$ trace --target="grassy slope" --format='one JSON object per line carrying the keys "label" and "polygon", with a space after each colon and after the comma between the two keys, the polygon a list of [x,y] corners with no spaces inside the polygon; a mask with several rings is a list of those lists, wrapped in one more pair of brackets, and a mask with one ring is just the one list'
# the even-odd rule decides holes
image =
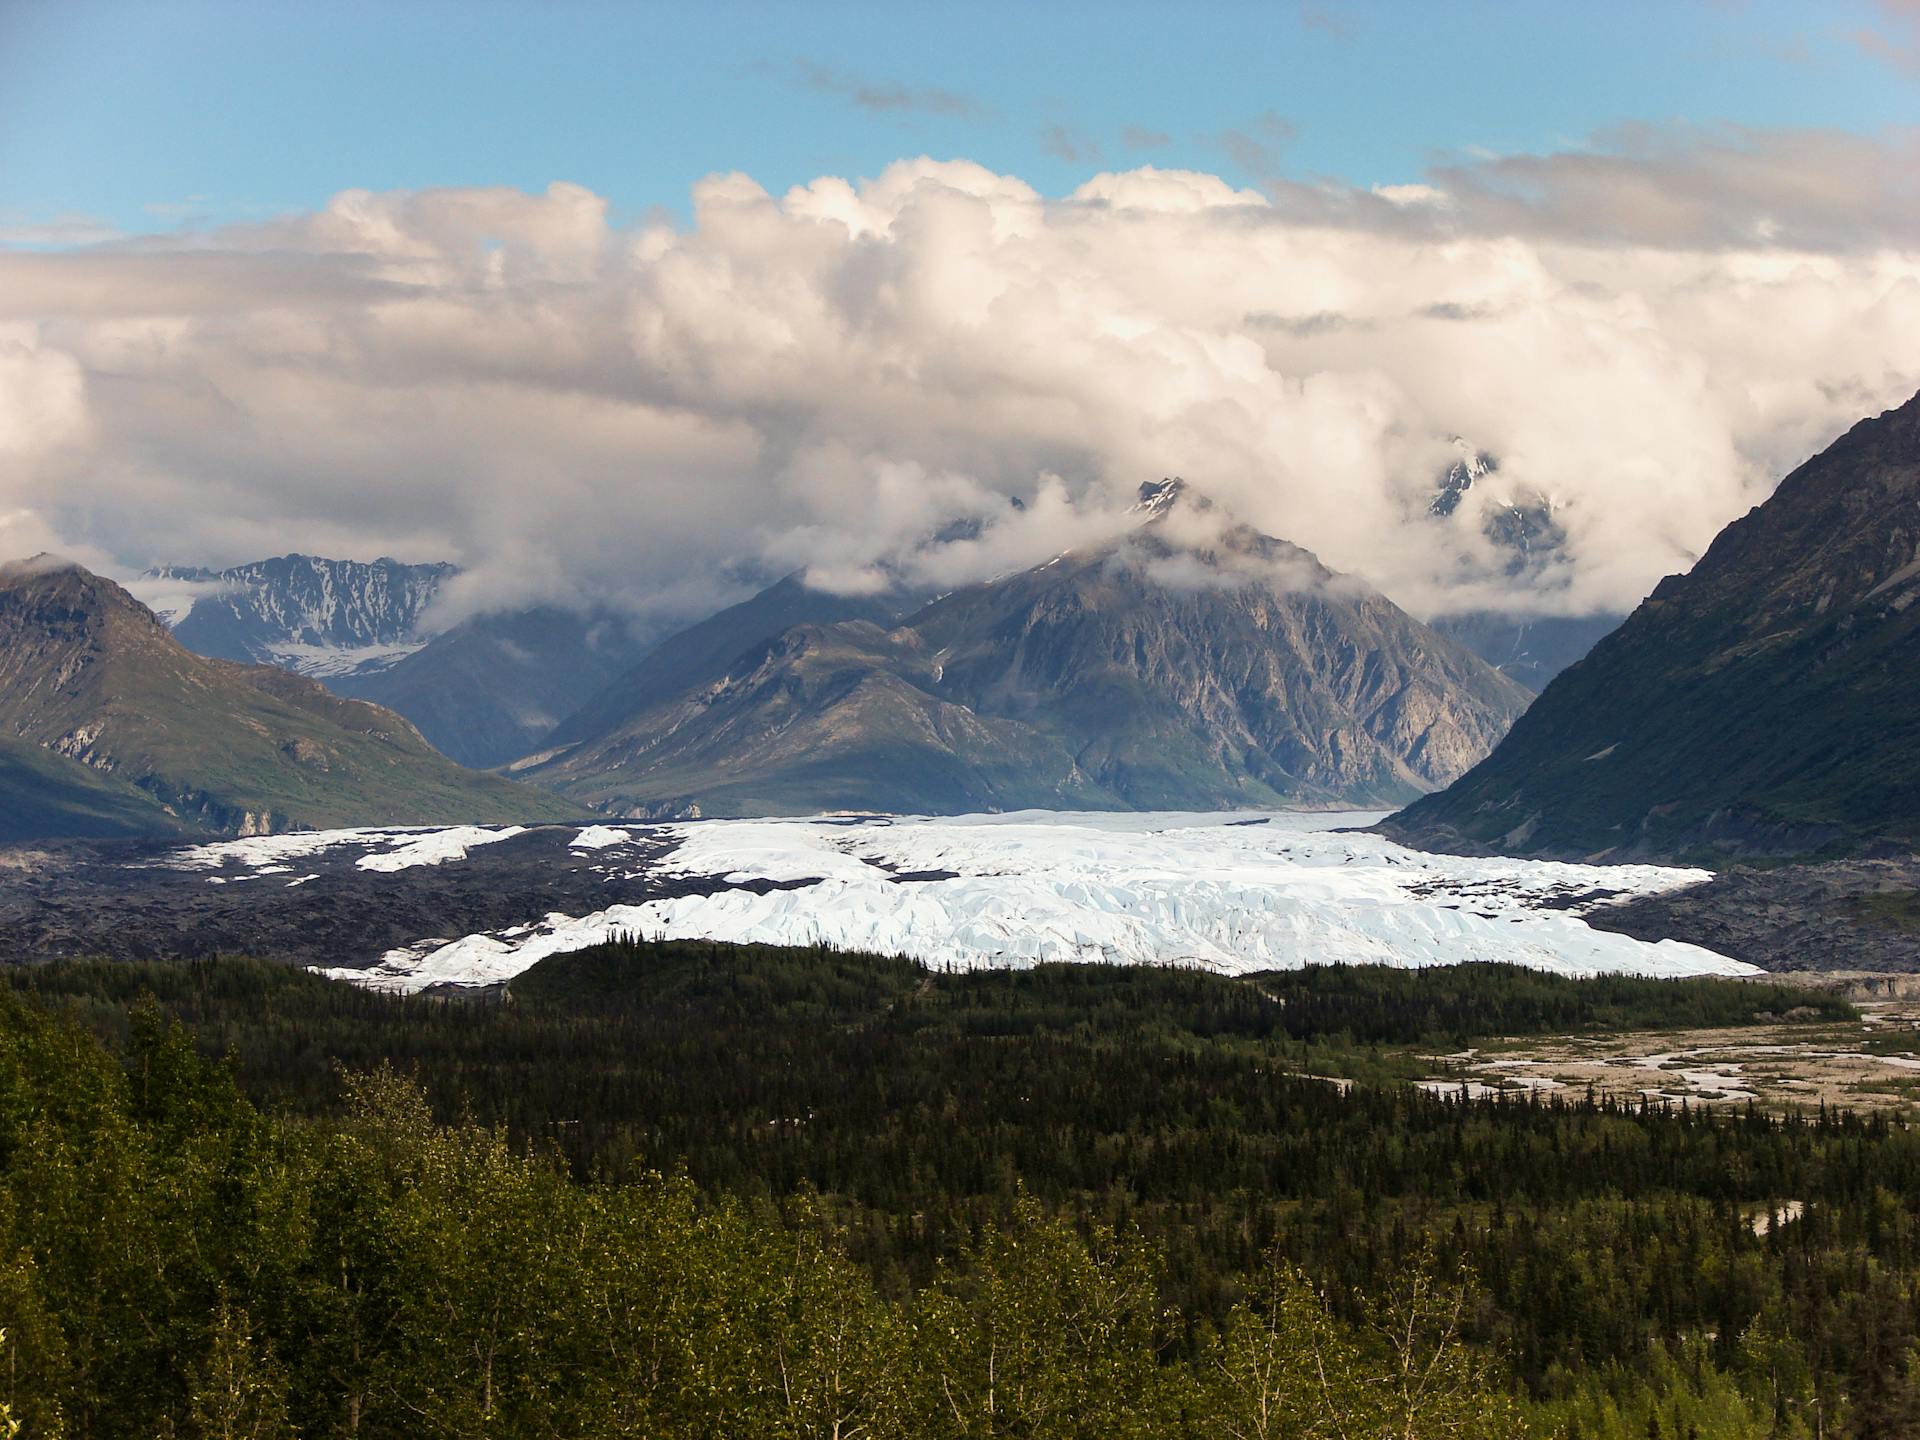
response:
{"label": "grassy slope", "polygon": [[184,831],[188,828],[165,814],[146,793],[37,746],[0,740],[0,844],[57,836],[105,839]]}

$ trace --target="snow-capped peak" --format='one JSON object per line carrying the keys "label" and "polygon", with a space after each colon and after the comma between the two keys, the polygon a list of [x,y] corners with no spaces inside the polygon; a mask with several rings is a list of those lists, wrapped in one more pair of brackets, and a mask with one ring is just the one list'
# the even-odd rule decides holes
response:
{"label": "snow-capped peak", "polygon": [[1168,513],[1187,491],[1187,483],[1180,477],[1170,477],[1157,482],[1143,482],[1139,488],[1137,501],[1128,513],[1152,518]]}
{"label": "snow-capped peak", "polygon": [[1458,507],[1462,499],[1475,483],[1498,469],[1498,463],[1493,457],[1472,447],[1463,439],[1456,436],[1452,441],[1460,456],[1442,473],[1435,496],[1429,502],[1429,514],[1441,518],[1449,517]]}
{"label": "snow-capped peak", "polygon": [[157,610],[189,649],[222,658],[279,665],[317,678],[384,669],[421,648],[429,637],[421,622],[454,567],[443,564],[408,565],[385,556],[371,563],[336,560],[296,553],[220,571],[162,566],[142,577],[136,592]]}

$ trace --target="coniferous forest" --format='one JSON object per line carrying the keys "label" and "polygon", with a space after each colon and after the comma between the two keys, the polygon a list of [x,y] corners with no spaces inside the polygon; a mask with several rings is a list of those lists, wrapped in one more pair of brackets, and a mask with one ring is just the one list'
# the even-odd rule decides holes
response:
{"label": "coniferous forest", "polygon": [[620,944],[553,959],[482,998],[385,998],[256,961],[16,967],[0,1000],[0,1394],[21,1434],[36,1436],[1257,1436],[1876,1437],[1920,1434],[1920,1138],[1888,1119],[1568,1100],[1440,1097],[1399,1082],[1414,1051],[1492,1035],[1839,1016],[1838,1002],[1766,986],[1617,979],[1574,982],[1498,965],[1415,971],[1330,968],[1233,980],[1181,970],[1080,967],[950,974],[871,956],[687,944]]}

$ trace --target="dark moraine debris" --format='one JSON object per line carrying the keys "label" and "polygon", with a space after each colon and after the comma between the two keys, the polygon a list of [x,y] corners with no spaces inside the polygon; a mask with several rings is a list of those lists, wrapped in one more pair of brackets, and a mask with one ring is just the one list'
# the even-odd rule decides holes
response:
{"label": "dark moraine debris", "polygon": [[1920,973],[1920,857],[1764,868],[1736,867],[1701,885],[1589,909],[1585,917],[1590,925],[1647,940],[1670,938],[1693,943],[1772,971]]}
{"label": "dark moraine debris", "polygon": [[554,911],[579,916],[615,905],[730,889],[771,890],[809,882],[754,881],[738,885],[714,878],[661,873],[677,842],[667,831],[635,828],[636,843],[607,850],[570,850],[579,826],[542,826],[497,843],[473,847],[463,860],[384,873],[357,868],[367,847],[347,846],[290,861],[291,872],[261,875],[254,867],[184,870],[168,864],[181,847],[164,842],[62,843],[0,849],[0,964],[85,956],[115,959],[183,959],[244,953],[302,965],[369,967],[390,949],[516,926]]}

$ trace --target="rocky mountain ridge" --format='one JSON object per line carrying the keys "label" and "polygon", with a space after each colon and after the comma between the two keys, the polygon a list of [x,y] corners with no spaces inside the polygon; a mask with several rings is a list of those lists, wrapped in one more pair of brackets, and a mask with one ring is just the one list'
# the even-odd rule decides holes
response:
{"label": "rocky mountain ridge", "polygon": [[141,577],[143,582],[179,582],[197,594],[187,611],[173,621],[175,637],[189,649],[211,658],[275,665],[318,678],[381,670],[421,648],[431,638],[421,622],[445,583],[459,572],[451,564],[404,564],[387,556],[368,563],[295,553],[221,570],[174,566],[158,568]]}
{"label": "rocky mountain ridge", "polygon": [[1133,529],[1108,544],[1066,553],[1028,571],[954,591],[893,625],[864,619],[798,625],[754,643],[681,693],[564,733],[575,738],[532,757],[515,771],[610,812],[727,814],[851,808],[942,811],[1025,808],[1212,808],[1235,805],[1386,803],[1444,783],[1480,757],[1526,703],[1526,691],[1358,582],[1329,571],[1307,552],[1233,521],[1177,480],[1143,487]]}

